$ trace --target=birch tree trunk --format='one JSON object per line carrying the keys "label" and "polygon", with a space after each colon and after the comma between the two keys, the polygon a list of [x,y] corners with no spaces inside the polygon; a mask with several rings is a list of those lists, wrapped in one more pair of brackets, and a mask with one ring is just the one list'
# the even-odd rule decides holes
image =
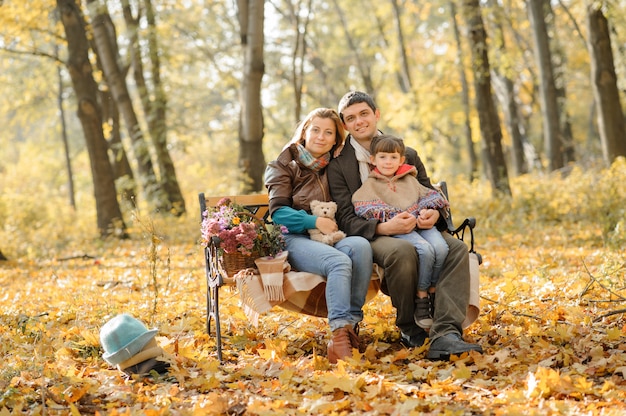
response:
{"label": "birch tree trunk", "polygon": [[75,92],[78,108],[77,113],[82,126],[90,161],[93,180],[96,205],[98,229],[102,237],[113,235],[117,237],[127,237],[126,229],[117,199],[112,168],[108,158],[106,141],[103,134],[101,113],[97,98],[97,86],[93,77],[91,64],[89,60],[89,46],[85,30],[85,22],[79,6],[75,0],[57,0],[57,7],[66,35],[68,46],[68,60],[67,65]]}

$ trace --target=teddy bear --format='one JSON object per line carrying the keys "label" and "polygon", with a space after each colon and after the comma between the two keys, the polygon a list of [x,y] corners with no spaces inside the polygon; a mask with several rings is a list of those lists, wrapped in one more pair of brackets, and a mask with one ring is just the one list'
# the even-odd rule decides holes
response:
{"label": "teddy bear", "polygon": [[[313,200],[310,204],[312,214],[321,217],[329,218],[335,221],[335,214],[337,210],[337,206],[335,202],[324,202],[317,200]],[[333,245],[340,240],[346,237],[345,233],[339,230],[328,234],[323,234],[319,229],[309,229],[308,231],[312,240],[319,241],[329,245]]]}

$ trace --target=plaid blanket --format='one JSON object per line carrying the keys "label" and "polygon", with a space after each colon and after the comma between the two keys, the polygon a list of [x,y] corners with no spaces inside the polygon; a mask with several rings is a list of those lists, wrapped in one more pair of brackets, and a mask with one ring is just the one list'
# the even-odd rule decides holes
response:
{"label": "plaid blanket", "polygon": [[[284,301],[269,301],[266,296],[261,276],[258,270],[252,268],[241,270],[233,277],[237,285],[244,312],[253,325],[258,326],[259,316],[267,312],[276,306],[296,312],[318,317],[327,317],[327,307],[325,295],[326,282],[323,277],[316,274],[291,270],[289,264],[285,261],[283,284]],[[463,326],[465,328],[472,324],[477,318],[479,314],[479,295],[478,262],[476,256],[470,254],[470,264],[475,270],[472,274],[470,297],[470,304]],[[383,275],[383,269],[374,264],[374,270],[366,298],[366,302],[371,301],[378,293]]]}

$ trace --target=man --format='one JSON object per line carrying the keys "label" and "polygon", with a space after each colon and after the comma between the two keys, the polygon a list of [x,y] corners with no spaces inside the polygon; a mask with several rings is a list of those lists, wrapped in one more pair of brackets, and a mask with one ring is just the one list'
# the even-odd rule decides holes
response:
{"label": "man", "polygon": [[[341,153],[328,165],[328,177],[332,199],[338,204],[337,217],[339,228],[349,235],[360,235],[370,240],[375,262],[385,269],[381,290],[391,297],[392,304],[397,310],[396,324],[401,332],[400,340],[406,347],[421,347],[428,337],[431,341],[427,355],[429,359],[449,359],[450,355],[457,355],[474,350],[482,353],[482,348],[478,345],[465,342],[462,337],[462,324],[468,307],[470,282],[468,249],[463,242],[444,232],[444,237],[449,246],[449,252],[438,282],[434,301],[433,324],[428,333],[415,323],[414,315],[417,290],[419,262],[417,252],[410,242],[390,236],[411,232],[415,227],[426,228],[436,226],[440,229],[446,229],[445,220],[437,210],[430,210],[427,216],[417,218],[405,212],[384,223],[364,219],[356,215],[351,200],[352,196],[369,174],[369,149],[372,138],[381,133],[376,126],[381,114],[369,94],[352,90],[339,101],[338,112],[349,134]],[[419,182],[428,187],[433,188],[423,164],[414,149],[407,147],[406,162],[416,166]]]}

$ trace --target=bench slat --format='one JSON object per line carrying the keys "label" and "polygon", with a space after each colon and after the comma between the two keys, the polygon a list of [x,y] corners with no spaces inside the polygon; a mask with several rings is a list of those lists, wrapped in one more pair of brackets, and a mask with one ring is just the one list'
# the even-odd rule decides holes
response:
{"label": "bench slat", "polygon": [[262,194],[241,195],[223,196],[205,196],[204,199],[206,208],[215,207],[222,198],[229,198],[232,202],[243,206],[260,219],[267,221],[269,214],[269,201],[268,194]]}

